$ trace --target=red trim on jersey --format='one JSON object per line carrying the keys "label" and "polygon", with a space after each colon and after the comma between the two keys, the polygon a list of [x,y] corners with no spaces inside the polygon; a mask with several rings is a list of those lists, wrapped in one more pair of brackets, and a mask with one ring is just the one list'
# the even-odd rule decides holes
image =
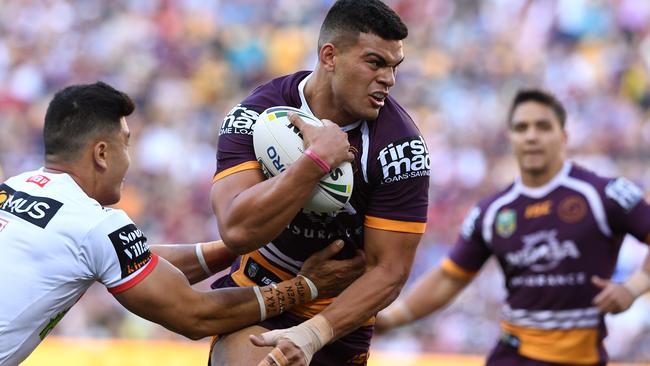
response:
{"label": "red trim on jersey", "polygon": [[138,274],[126,282],[114,287],[108,288],[108,292],[114,295],[125,291],[129,289],[137,284],[144,279],[147,275],[153,271],[158,262],[158,256],[153,253],[151,259],[144,269]]}

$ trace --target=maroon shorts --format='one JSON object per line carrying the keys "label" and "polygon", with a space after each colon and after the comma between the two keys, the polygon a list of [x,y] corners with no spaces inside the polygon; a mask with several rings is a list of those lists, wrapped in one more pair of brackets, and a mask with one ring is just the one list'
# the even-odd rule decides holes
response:
{"label": "maroon shorts", "polygon": [[[369,354],[370,341],[373,333],[373,326],[363,326],[334,342],[327,345],[315,354],[309,366],[312,366],[362,365],[367,365],[367,361]],[[267,319],[259,323],[258,325],[270,330],[287,328],[298,325],[307,319],[298,316],[289,312]],[[219,279],[212,284],[212,288],[216,288],[239,287],[229,275]]]}

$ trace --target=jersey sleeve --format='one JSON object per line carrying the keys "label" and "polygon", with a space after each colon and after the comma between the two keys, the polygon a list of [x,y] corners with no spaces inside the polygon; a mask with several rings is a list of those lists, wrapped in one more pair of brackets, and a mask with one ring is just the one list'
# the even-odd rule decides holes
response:
{"label": "jersey sleeve", "polygon": [[471,279],[481,268],[491,255],[491,251],[487,246],[482,236],[481,224],[483,215],[481,207],[477,205],[470,209],[464,220],[461,228],[461,232],[456,243],[447,257],[442,261],[442,269],[449,274],[455,277],[467,280]]}
{"label": "jersey sleeve", "polygon": [[132,287],[144,279],[156,266],[158,257],[150,251],[146,237],[122,210],[111,210],[107,218],[100,222],[89,234],[84,244],[84,254],[91,270],[95,277],[106,286],[110,293],[115,294],[122,292]]}
{"label": "jersey sleeve", "polygon": [[248,105],[239,104],[230,111],[225,117],[219,132],[217,155],[217,167],[213,180],[213,183],[227,176],[240,171],[252,169],[260,169],[260,165],[257,161],[254,150],[252,138],[253,126],[261,112]]}
{"label": "jersey sleeve", "polygon": [[608,182],[604,189],[604,203],[608,218],[613,231],[619,234],[630,234],[640,241],[645,242],[650,242],[650,206],[644,198],[642,190],[632,182],[625,178],[616,178]]}
{"label": "jersey sleeve", "polygon": [[374,185],[364,223],[367,227],[384,230],[411,233],[424,233],[426,227],[430,168],[430,160],[425,141],[421,136],[416,135],[395,140],[381,145],[374,157],[368,161],[370,174]]}

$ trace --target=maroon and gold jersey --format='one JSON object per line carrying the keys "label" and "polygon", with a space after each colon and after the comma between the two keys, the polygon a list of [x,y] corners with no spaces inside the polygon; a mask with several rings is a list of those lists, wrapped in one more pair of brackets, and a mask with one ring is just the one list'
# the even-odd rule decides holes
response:
{"label": "maroon and gold jersey", "polygon": [[591,302],[600,291],[589,279],[594,275],[609,279],[615,269],[618,253],[625,235],[630,234],[642,241],[646,241],[650,232],[650,207],[643,199],[642,190],[624,178],[612,179],[604,178],[571,163],[566,163],[560,173],[544,186],[535,188],[525,187],[519,179],[503,191],[481,202],[470,210],[464,222],[459,239],[442,268],[452,275],[470,279],[491,255],[495,255],[504,273],[508,296],[503,309],[501,327],[508,343],[517,348],[521,355],[541,361],[574,364],[594,364],[607,358],[601,342],[606,334],[603,316]]}
{"label": "maroon and gold jersey", "polygon": [[[429,171],[430,162],[426,145],[423,138],[407,113],[392,97],[388,97],[375,121],[360,121],[343,127],[355,154],[353,165],[354,175],[354,189],[348,205],[338,213],[330,215],[300,211],[279,236],[257,251],[241,257],[233,266],[231,276],[239,286],[264,285],[293,277],[299,270],[306,258],[338,238],[347,238],[348,243],[354,242],[358,247],[362,247],[364,227],[411,233],[423,233],[425,229],[428,199]],[[291,106],[312,114],[302,91],[311,73],[304,71],[275,79],[255,89],[251,95],[230,111],[225,118],[220,130],[217,157],[217,168],[214,181],[240,171],[261,168],[255,156],[252,138],[252,128],[259,114],[268,108],[276,106]],[[329,304],[331,300],[317,302],[295,311],[304,316],[313,316]]]}

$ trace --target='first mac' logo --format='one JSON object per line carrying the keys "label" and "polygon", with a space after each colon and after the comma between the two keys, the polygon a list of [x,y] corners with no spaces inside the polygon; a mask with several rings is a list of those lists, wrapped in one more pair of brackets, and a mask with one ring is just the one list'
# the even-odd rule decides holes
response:
{"label": "'first mac' logo", "polygon": [[17,192],[7,185],[3,183],[0,187],[0,210],[11,214],[44,229],[62,206],[62,203],[52,199],[44,197],[33,196],[23,192]]}

